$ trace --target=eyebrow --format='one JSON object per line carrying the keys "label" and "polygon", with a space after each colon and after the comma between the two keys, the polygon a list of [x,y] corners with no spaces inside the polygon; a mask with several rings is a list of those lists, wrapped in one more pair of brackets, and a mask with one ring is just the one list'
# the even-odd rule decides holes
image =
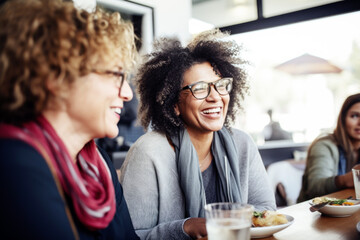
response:
{"label": "eyebrow", "polygon": [[352,110],[347,113],[349,114],[360,114],[360,111]]}

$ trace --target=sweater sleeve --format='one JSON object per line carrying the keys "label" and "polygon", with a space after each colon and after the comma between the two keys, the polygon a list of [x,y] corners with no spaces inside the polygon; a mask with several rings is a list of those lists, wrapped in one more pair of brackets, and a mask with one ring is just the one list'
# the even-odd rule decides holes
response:
{"label": "sweater sleeve", "polygon": [[276,210],[275,196],[270,184],[267,173],[257,147],[255,143],[249,135],[241,130],[232,128],[231,130],[232,132],[233,138],[238,150],[238,160],[240,172],[240,189],[242,197],[242,201],[249,204],[253,205],[255,210],[259,211],[266,210]]}
{"label": "sweater sleeve", "polygon": [[337,175],[338,165],[337,167],[339,155],[337,147],[329,140],[318,140],[311,148],[308,154],[307,160],[307,164],[303,179],[302,194],[305,200],[324,195],[340,190],[336,187],[335,182],[335,176]]}
{"label": "sweater sleeve", "polygon": [[[162,154],[166,156],[166,153],[160,148],[156,149],[157,154],[149,150],[144,149],[144,145],[142,145],[137,142],[131,148],[127,154],[126,159],[121,169],[121,174],[120,181],[124,189],[124,195],[129,207],[129,211],[137,234],[139,235],[141,239],[185,239],[191,239],[183,230],[183,225],[186,219],[179,218],[179,216],[174,214],[178,211],[167,211],[169,221],[162,221],[160,218],[160,208],[165,204],[172,204],[169,199],[175,199],[171,196],[166,196],[166,200],[160,194],[163,184],[170,184],[168,179],[167,183],[158,176],[164,174],[163,170],[156,167],[154,162],[152,159],[153,156],[159,156],[159,151],[162,151]],[[160,146],[155,143],[151,146]],[[168,203],[162,202],[167,201]]]}
{"label": "sweater sleeve", "polygon": [[[248,203],[254,206],[255,209],[259,211],[266,210],[276,210],[275,196],[270,184],[269,178],[260,155],[257,147],[249,135],[243,133],[237,141],[241,141],[240,152],[240,163],[241,175],[243,182],[248,183],[247,187],[248,188],[242,191],[248,191]],[[248,181],[243,178],[247,176]]]}
{"label": "sweater sleeve", "polygon": [[44,239],[75,239],[69,220],[66,213],[64,200],[60,196],[53,177],[43,157],[33,148],[22,141],[4,139],[0,141],[0,187],[1,191],[0,206],[0,216],[2,220],[0,226],[0,231],[3,236],[11,236],[12,239]]}
{"label": "sweater sleeve", "polygon": [[255,209],[259,211],[266,210],[276,210],[275,196],[270,184],[270,180],[268,179],[268,175],[266,171],[259,153],[255,153],[252,158],[249,171],[249,198],[248,203],[253,205]]}

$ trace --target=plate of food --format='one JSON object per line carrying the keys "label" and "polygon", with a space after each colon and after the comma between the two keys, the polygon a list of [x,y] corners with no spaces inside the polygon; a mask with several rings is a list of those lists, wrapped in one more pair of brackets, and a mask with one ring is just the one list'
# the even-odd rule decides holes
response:
{"label": "plate of food", "polygon": [[331,216],[334,217],[347,217],[360,210],[360,200],[343,199],[324,197],[318,197],[311,200],[309,201],[310,205],[314,206],[318,204],[327,203],[327,204],[318,210],[320,212],[325,215]]}
{"label": "plate of food", "polygon": [[266,210],[261,212],[255,211],[254,210],[252,221],[252,225],[253,225],[250,230],[251,234],[251,238],[263,238],[271,236],[276,233],[286,228],[291,225],[294,221],[294,217],[287,215],[278,213],[274,211],[272,211]]}

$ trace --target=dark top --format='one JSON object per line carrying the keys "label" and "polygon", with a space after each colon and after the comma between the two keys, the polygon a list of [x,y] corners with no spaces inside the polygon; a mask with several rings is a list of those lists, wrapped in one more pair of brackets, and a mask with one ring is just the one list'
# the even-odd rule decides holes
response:
{"label": "dark top", "polygon": [[220,198],[216,190],[219,183],[218,176],[218,174],[216,170],[215,162],[214,159],[206,170],[202,172],[203,183],[205,191],[206,201],[207,204],[219,202],[221,202]]}
{"label": "dark top", "polygon": [[[53,177],[45,160],[33,147],[19,140],[0,139],[0,188],[1,192],[0,203],[0,231],[1,239],[32,239],[43,240],[41,239],[64,240],[75,239],[69,220],[66,214],[65,202],[58,191]],[[112,221],[107,228],[96,231],[92,231],[88,229],[81,224],[72,208],[71,202],[67,198],[67,204],[69,207],[79,237],[86,240],[95,239],[139,239],[134,230],[123,194],[123,190],[118,180],[116,172],[108,156],[100,149],[103,156],[109,167],[111,173],[115,191],[116,201],[116,213]]]}

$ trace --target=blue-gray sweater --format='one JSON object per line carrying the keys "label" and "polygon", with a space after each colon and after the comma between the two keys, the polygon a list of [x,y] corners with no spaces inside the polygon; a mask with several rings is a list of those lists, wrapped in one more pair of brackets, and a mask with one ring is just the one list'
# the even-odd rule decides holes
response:
{"label": "blue-gray sweater", "polygon": [[[175,161],[175,153],[165,136],[153,131],[145,134],[136,141],[129,151],[121,170],[120,180],[124,189],[124,193],[135,229],[141,239],[190,239],[188,235],[183,231],[183,225],[185,221],[185,203],[183,193],[179,183],[178,173]],[[274,194],[269,184],[268,177],[259,153],[257,147],[248,134],[236,129],[232,129],[234,139],[238,148],[239,156],[238,160],[240,167],[241,194],[243,201],[253,205],[256,210],[276,209]]]}

